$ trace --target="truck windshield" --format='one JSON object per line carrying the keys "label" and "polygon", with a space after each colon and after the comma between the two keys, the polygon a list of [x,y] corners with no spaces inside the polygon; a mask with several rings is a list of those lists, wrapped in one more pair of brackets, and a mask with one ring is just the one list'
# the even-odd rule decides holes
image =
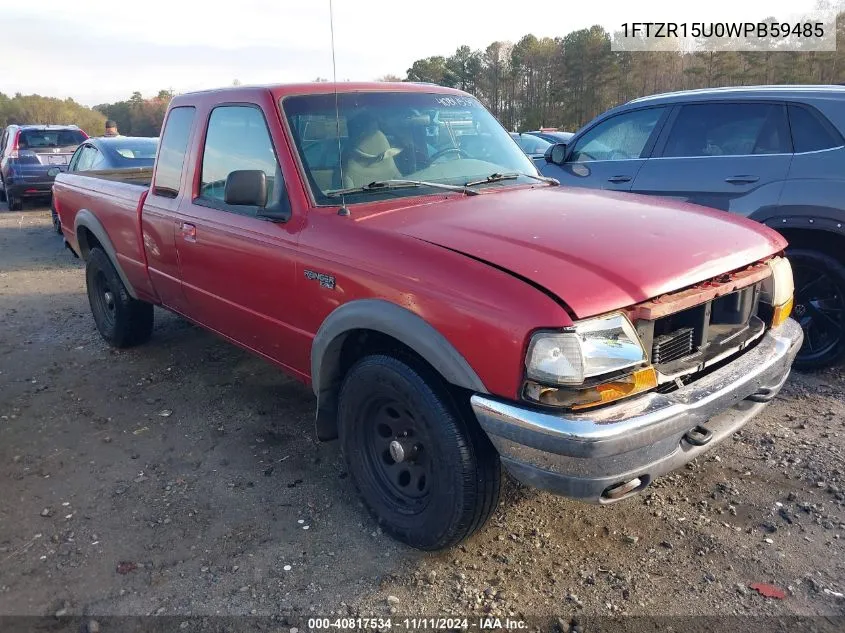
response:
{"label": "truck windshield", "polygon": [[[337,205],[338,201],[334,191],[347,190],[346,203],[356,203],[386,198],[443,192],[433,187],[367,187],[374,182],[409,180],[460,186],[473,181],[485,180],[483,187],[491,187],[536,182],[537,171],[532,162],[496,120],[475,98],[440,93],[388,92],[339,93],[336,106],[335,93],[284,97],[281,106],[288,122],[311,189],[317,204]],[[498,179],[484,180],[493,174],[529,174],[506,180]]]}

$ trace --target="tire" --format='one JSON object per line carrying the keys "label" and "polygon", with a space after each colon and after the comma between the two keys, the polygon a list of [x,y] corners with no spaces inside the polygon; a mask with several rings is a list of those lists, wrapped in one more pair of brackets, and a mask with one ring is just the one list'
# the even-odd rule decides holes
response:
{"label": "tire", "polygon": [[804,342],[794,362],[794,368],[801,370],[817,370],[837,364],[845,357],[845,266],[838,260],[822,252],[806,249],[787,249],[786,254],[792,267],[795,281],[795,301],[792,313],[793,318],[800,323],[804,332]]}
{"label": "tire", "polygon": [[96,326],[102,337],[113,347],[122,348],[141,344],[149,340],[152,333],[154,317],[152,304],[134,299],[130,296],[110,260],[101,248],[95,247],[90,251],[86,263],[86,281],[89,303]]}
{"label": "tire", "polygon": [[[389,355],[374,355],[363,358],[352,367],[344,379],[339,398],[339,437],[350,476],[366,505],[383,529],[394,538],[414,548],[430,551],[446,549],[463,541],[483,526],[498,505],[501,477],[501,466],[497,452],[470,413],[463,413],[449,393],[443,380],[432,370],[412,360],[404,361]],[[403,450],[394,452],[393,444]]]}
{"label": "tire", "polygon": [[58,235],[62,235],[62,231],[61,222],[56,209],[54,202],[51,197],[51,216],[54,230]]}
{"label": "tire", "polygon": [[9,211],[21,211],[23,208],[23,201],[21,197],[15,195],[10,191],[6,189],[6,194],[7,204]]}
{"label": "tire", "polygon": [[2,176],[0,176],[0,202],[6,202],[7,199],[6,194],[5,184],[2,178]]}

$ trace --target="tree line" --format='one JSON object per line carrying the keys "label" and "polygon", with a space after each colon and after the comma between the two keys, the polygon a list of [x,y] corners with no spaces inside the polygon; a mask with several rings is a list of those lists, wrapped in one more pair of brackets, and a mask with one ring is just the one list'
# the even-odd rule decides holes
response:
{"label": "tree line", "polygon": [[10,124],[60,124],[65,125],[76,124],[90,135],[103,133],[106,117],[101,113],[77,103],[72,99],[61,99],[36,95],[23,95],[19,93],[11,97],[0,92],[0,129]]}
{"label": "tree line", "polygon": [[552,126],[573,131],[609,108],[640,96],[683,89],[768,84],[833,84],[845,82],[845,13],[839,13],[836,20],[837,50],[833,52],[734,51],[698,52],[663,51],[647,52],[613,52],[612,43],[621,33],[611,34],[599,26],[574,31],[562,37],[544,38],[526,35],[515,43],[497,41],[478,51],[463,44],[450,56],[433,56],[415,61],[407,71],[406,81],[430,82],[464,90],[478,97],[509,130],[521,131]]}
{"label": "tree line", "polygon": [[120,134],[136,136],[158,136],[160,132],[168,104],[173,95],[170,90],[162,90],[153,98],[144,98],[139,91],[134,93],[128,100],[107,104],[98,105],[92,108],[82,105],[69,98],[64,100],[46,96],[15,94],[12,98],[0,92],[0,129],[10,124],[57,124],[62,125],[75,124],[92,137],[104,133],[106,120],[110,119],[116,121]]}
{"label": "tree line", "polygon": [[107,118],[116,122],[120,133],[129,136],[145,136],[152,137],[159,136],[168,105],[174,94],[171,90],[160,90],[157,95],[151,98],[144,98],[140,92],[134,92],[128,100],[94,106],[94,110],[102,114]]}

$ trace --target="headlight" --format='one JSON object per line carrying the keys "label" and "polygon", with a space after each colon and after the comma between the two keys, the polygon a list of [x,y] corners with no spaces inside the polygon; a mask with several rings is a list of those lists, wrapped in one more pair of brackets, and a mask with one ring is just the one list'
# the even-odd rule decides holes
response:
{"label": "headlight", "polygon": [[792,269],[788,259],[781,257],[774,257],[766,263],[773,273],[763,281],[761,300],[771,306],[773,314],[772,315],[771,326],[776,327],[785,321],[790,315],[793,303],[794,291],[794,285]]}
{"label": "headlight", "polygon": [[635,329],[625,315],[619,313],[578,322],[571,330],[563,332],[539,332],[532,337],[526,357],[527,378],[543,383],[555,385],[580,385],[587,379],[634,367],[646,361],[646,355]]}

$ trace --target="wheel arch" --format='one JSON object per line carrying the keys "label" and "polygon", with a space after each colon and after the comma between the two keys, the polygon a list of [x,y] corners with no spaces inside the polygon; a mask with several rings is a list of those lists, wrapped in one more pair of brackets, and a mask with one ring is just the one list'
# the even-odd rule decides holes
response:
{"label": "wheel arch", "polygon": [[127,291],[134,300],[139,298],[134,288],[130,282],[121,266],[115,249],[103,225],[89,209],[81,209],[77,212],[74,222],[74,232],[76,236],[81,258],[86,261],[91,249],[98,246],[105,252],[118,274]]}
{"label": "wheel arch", "polygon": [[320,440],[335,439],[338,433],[336,411],[339,388],[343,375],[355,360],[365,353],[384,351],[392,342],[401,350],[412,353],[428,364],[450,385],[475,392],[488,393],[482,381],[466,360],[442,334],[420,316],[400,306],[381,299],[363,299],[350,302],[335,309],[323,322],[312,343],[311,362],[312,387],[318,401],[316,419],[317,435]]}
{"label": "wheel arch", "polygon": [[802,218],[802,222],[786,222],[771,220],[765,224],[779,233],[788,241],[788,248],[799,248],[820,251],[836,259],[845,265],[845,232],[842,228],[845,222],[836,223],[825,219]]}

